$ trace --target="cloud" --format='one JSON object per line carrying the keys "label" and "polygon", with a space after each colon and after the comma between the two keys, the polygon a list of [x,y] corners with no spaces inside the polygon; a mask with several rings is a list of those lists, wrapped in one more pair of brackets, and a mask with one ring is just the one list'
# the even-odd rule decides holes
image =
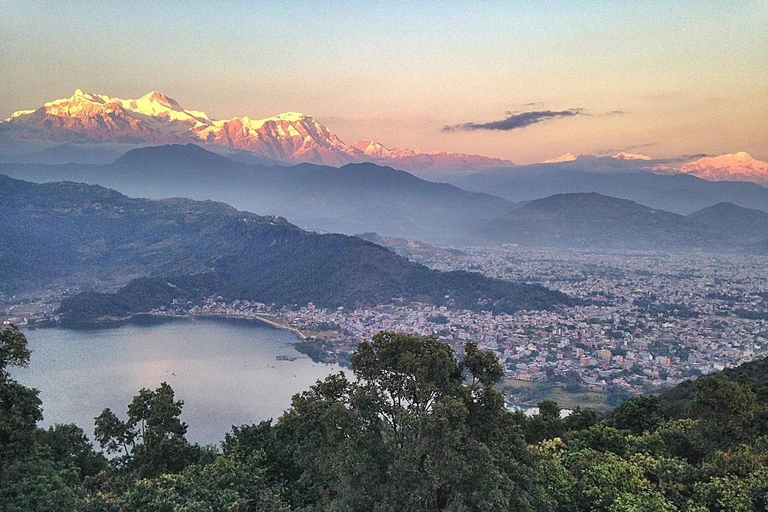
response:
{"label": "cloud", "polygon": [[[530,109],[536,107],[543,109],[545,102],[541,101],[533,101],[517,104],[515,106],[527,109]],[[515,115],[524,112],[524,110],[508,110],[504,112],[504,115],[509,116]]]}
{"label": "cloud", "polygon": [[612,148],[596,150],[594,154],[601,155],[611,155],[622,152],[626,152],[646,148],[657,145],[659,142],[650,142],[646,143],[628,146],[620,148]]}
{"label": "cloud", "polygon": [[502,120],[483,123],[477,123],[471,122],[449,126],[445,126],[442,130],[447,132],[458,131],[490,130],[501,131],[506,131],[523,128],[535,124],[545,122],[549,120],[567,117],[586,115],[581,108],[574,108],[566,110],[560,111],[545,110],[539,111],[517,112],[507,112],[508,117]]}

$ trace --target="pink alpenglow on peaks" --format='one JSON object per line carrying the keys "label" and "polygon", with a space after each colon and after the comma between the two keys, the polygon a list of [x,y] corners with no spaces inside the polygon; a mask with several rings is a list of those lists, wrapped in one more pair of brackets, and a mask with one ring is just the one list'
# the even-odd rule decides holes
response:
{"label": "pink alpenglow on peaks", "polygon": [[648,156],[643,154],[639,154],[624,152],[620,152],[612,156],[612,158],[622,160],[651,160],[652,158]]}
{"label": "pink alpenglow on peaks", "polygon": [[389,149],[380,143],[373,140],[365,140],[361,139],[354,143],[351,147],[359,151],[361,151],[368,156],[378,158],[387,158],[392,155],[393,151]]}
{"label": "pink alpenglow on peaks", "polygon": [[71,97],[48,102],[38,109],[17,111],[0,123],[0,130],[18,139],[100,143],[109,142],[141,144],[200,143],[224,147],[230,150],[245,151],[276,162],[287,163],[307,162],[336,166],[369,161],[406,170],[473,169],[514,166],[513,162],[501,159],[441,151],[427,152],[402,148],[390,149],[370,139],[347,146],[334,132],[309,115],[295,112],[288,112],[262,119],[253,119],[247,116],[220,120],[213,119],[203,112],[183,108],[177,101],[158,91],[152,91],[137,99],[124,99],[86,92],[78,88]]}
{"label": "pink alpenglow on peaks", "polygon": [[390,149],[378,142],[371,140],[359,140],[350,147],[364,154],[371,161],[408,170],[424,170],[433,168],[446,169],[456,169],[473,170],[487,168],[516,166],[512,161],[476,155],[439,151],[426,152],[419,149],[397,148]]}
{"label": "pink alpenglow on peaks", "polygon": [[566,153],[558,157],[545,160],[541,163],[560,163],[573,161],[577,159],[577,157],[571,153]]}
{"label": "pink alpenglow on peaks", "polygon": [[746,151],[712,157],[705,157],[683,165],[680,171],[705,179],[715,181],[750,181],[768,185],[768,162],[753,159]]}

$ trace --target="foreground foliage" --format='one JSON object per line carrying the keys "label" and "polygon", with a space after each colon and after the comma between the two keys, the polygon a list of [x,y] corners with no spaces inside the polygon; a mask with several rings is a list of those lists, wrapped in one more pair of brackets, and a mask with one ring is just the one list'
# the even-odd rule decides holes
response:
{"label": "foreground foliage", "polygon": [[142,389],[128,406],[125,418],[107,408],[95,421],[95,439],[108,458],[94,449],[81,428],[71,424],[39,429],[42,412],[37,392],[10,379],[7,369],[28,364],[29,355],[23,335],[13,327],[0,329],[0,511],[157,511],[161,512],[246,511],[468,511],[743,512],[768,510],[768,404],[765,364],[759,361],[736,371],[701,378],[665,395],[633,397],[602,419],[592,410],[577,409],[564,419],[555,401],[541,401],[539,414],[529,417],[520,412],[509,412],[496,386],[503,372],[494,355],[468,342],[461,361],[439,340],[383,332],[361,344],[352,359],[354,381],[342,373],[330,376],[293,398],[291,407],[277,420],[232,428],[219,449],[194,445],[186,440],[187,425],[180,419],[183,404],[165,382],[155,390]]}

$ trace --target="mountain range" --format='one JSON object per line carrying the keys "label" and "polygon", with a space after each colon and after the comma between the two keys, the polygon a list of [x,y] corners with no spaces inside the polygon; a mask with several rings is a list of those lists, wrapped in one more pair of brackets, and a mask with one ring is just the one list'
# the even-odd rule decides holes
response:
{"label": "mountain range", "polygon": [[256,165],[235,161],[190,144],[139,148],[130,151],[111,164],[103,165],[70,164],[66,165],[22,164],[0,164],[0,173],[21,179],[39,182],[72,181],[96,184],[115,189],[129,196],[150,198],[181,197],[204,200],[209,199],[225,202],[237,208],[266,215],[280,215],[304,228],[350,234],[374,231],[384,235],[421,239],[433,242],[451,242],[511,210],[513,206],[509,201],[488,194],[469,192],[451,185],[422,180],[406,172],[369,163],[349,164],[337,167],[302,164],[292,167]]}
{"label": "mountain range", "polygon": [[[246,116],[215,120],[202,111],[186,109],[175,100],[160,92],[152,91],[137,99],[124,99],[77,90],[70,97],[51,101],[38,108],[17,111],[0,123],[0,161],[47,163],[109,163],[130,149],[146,145],[195,143],[236,160],[248,163],[293,165],[304,162],[333,166],[342,166],[349,163],[371,162],[411,172],[425,178],[443,180],[449,177],[496,169],[507,170],[515,167],[515,163],[504,159],[442,151],[425,151],[403,148],[389,148],[375,140],[361,140],[347,145],[331,130],[309,115],[289,111],[272,117],[256,119]],[[768,164],[741,152],[713,157],[709,156],[658,160],[642,154],[621,151],[610,157],[617,163],[614,167],[659,172],[692,174],[709,180],[747,181],[768,184]],[[594,162],[595,157],[567,154],[543,162],[549,164],[575,162],[584,166]]]}
{"label": "mountain range", "polygon": [[[688,174],[661,174],[626,168],[628,161],[611,158],[585,158],[554,164],[520,166],[504,171],[477,173],[452,180],[465,188],[423,180],[406,172],[370,163],[350,164],[340,167],[301,164],[291,167],[251,164],[233,160],[191,144],[148,147],[131,150],[110,165],[88,165],[0,164],[0,173],[35,182],[75,181],[96,184],[117,190],[129,196],[150,198],[183,197],[202,200],[209,199],[225,202],[237,208],[265,215],[279,215],[306,229],[350,234],[375,232],[382,236],[446,244],[485,243],[517,243],[502,235],[505,215],[521,215],[520,206],[551,196],[595,193],[637,203],[652,210],[684,216],[723,203],[730,203],[741,212],[756,211],[768,212],[768,189],[753,183],[707,181]],[[599,243],[604,247],[656,247],[672,249],[707,247],[701,236],[723,237],[711,229],[694,236],[685,221],[678,227],[685,243],[651,244],[635,226],[616,234],[615,244]],[[614,210],[613,217],[624,215],[634,223],[636,212],[621,202],[605,205],[593,201],[570,213],[587,218],[595,213],[588,208]],[[630,244],[627,233],[636,233],[639,238]],[[753,223],[756,234],[760,225]],[[738,248],[746,247],[739,239]],[[726,246],[714,244],[719,250]]]}
{"label": "mountain range", "polygon": [[119,317],[170,305],[175,301],[195,301],[214,294],[229,300],[244,299],[283,305],[314,303],[322,307],[348,307],[416,300],[464,308],[500,311],[547,308],[570,302],[567,296],[540,286],[495,280],[468,272],[439,272],[410,261],[381,246],[356,237],[316,234],[302,230],[279,217],[267,217],[241,211],[222,203],[181,199],[154,200],[129,198],[117,192],[97,186],[71,183],[35,184],[0,176],[0,284],[5,292],[34,289],[75,286],[81,289],[107,290],[125,284],[112,294],[86,292],[63,301],[62,312],[71,320],[93,320],[103,317]]}
{"label": "mountain range", "polygon": [[463,189],[492,194],[514,202],[528,201],[557,194],[597,192],[604,195],[631,200],[651,207],[685,215],[721,202],[730,202],[746,208],[768,211],[768,189],[760,184],[737,181],[712,181],[695,176],[693,172],[655,171],[647,166],[664,165],[653,161],[620,159],[611,157],[583,156],[572,160],[564,160],[560,162],[523,165],[508,169],[486,170],[466,175],[448,177],[447,181]]}
{"label": "mountain range", "polygon": [[351,163],[373,162],[408,170],[457,169],[461,170],[515,165],[507,160],[442,151],[426,152],[408,149],[389,149],[374,141],[359,141],[349,146],[312,116],[294,112],[288,112],[262,119],[253,119],[247,116],[217,120],[200,111],[185,109],[175,100],[157,91],[152,91],[137,99],[124,99],[86,92],[77,89],[71,97],[51,101],[36,109],[17,111],[0,123],[0,134],[23,141],[62,141],[70,143],[118,143],[130,145],[185,143],[205,144],[231,152],[245,152],[258,158],[258,163],[297,163],[306,162],[335,166]]}
{"label": "mountain range", "polygon": [[597,157],[590,155],[577,156],[569,153],[532,165],[572,163],[562,168],[586,170],[613,170],[644,171],[665,174],[687,174],[711,181],[742,181],[768,185],[768,163],[754,158],[745,151],[715,156],[706,156],[671,159],[654,159],[646,155],[633,153],[619,152],[610,157]]}
{"label": "mountain range", "polygon": [[478,243],[501,244],[514,244],[522,246],[587,249],[666,251],[718,251],[737,250],[761,252],[761,244],[768,242],[768,213],[739,207],[731,203],[720,203],[686,216],[645,206],[632,201],[591,193],[572,193],[555,195],[532,201],[493,221],[474,235],[473,240]]}

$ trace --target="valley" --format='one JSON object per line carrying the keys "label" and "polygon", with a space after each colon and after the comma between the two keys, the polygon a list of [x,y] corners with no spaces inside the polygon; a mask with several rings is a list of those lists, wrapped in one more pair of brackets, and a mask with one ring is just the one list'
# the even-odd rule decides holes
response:
{"label": "valley", "polygon": [[768,512],[768,137],[768,5],[767,1],[517,2],[106,2],[28,0],[2,3],[0,106],[0,512]]}

